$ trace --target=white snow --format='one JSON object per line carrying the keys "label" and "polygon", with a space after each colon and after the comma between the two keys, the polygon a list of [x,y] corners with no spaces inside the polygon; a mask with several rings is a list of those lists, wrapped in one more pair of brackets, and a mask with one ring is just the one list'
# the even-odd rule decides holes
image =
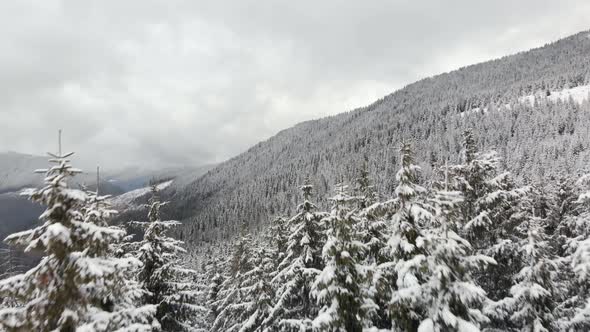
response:
{"label": "white snow", "polygon": [[[71,244],[71,231],[66,227],[60,223],[55,223],[48,226],[45,231],[40,237],[39,239],[43,244],[46,247],[52,244],[57,242],[68,245]],[[33,240],[27,249],[35,249],[37,242]]]}
{"label": "white snow", "polygon": [[579,203],[584,203],[590,201],[590,192],[586,192],[581,194],[576,202]]}
{"label": "white snow", "polygon": [[67,188],[68,189],[63,189],[62,191],[65,197],[68,197],[69,199],[76,200],[76,201],[83,202],[87,199],[87,194],[82,191],[77,189],[73,189]]}
{"label": "white snow", "polygon": [[488,109],[487,107],[482,110],[480,107],[477,107],[472,109],[461,113],[460,116],[462,117],[470,115],[481,112],[482,113],[487,113]]}
{"label": "white snow", "polygon": [[[145,187],[130,191],[115,197],[109,199],[109,203],[115,208],[124,206],[128,206],[134,200],[149,193],[152,187]],[[173,182],[173,180],[163,182],[157,185],[157,189],[162,190],[170,186]]]}
{"label": "white snow", "polygon": [[418,332],[434,332],[434,325],[432,319],[428,318],[423,321],[422,321],[420,325],[419,324]]}
{"label": "white snow", "polygon": [[471,323],[463,320],[460,320],[458,324],[458,331],[461,332],[479,332],[480,330],[478,327]]}
{"label": "white snow", "polygon": [[[522,96],[518,98],[519,103],[526,103],[533,105],[537,99],[546,99],[552,102],[562,101],[563,102],[568,101],[571,97],[573,101],[580,104],[590,99],[590,85],[585,85],[572,88],[569,88],[558,91],[551,91],[549,96],[546,96],[546,92],[540,90],[537,94]],[[458,115],[462,118],[466,116],[470,116],[478,113],[485,114],[489,111],[487,107],[481,109],[479,106],[470,110],[461,113]],[[509,110],[512,108],[510,104],[506,104],[502,107],[498,107],[497,110],[507,109]]]}
{"label": "white snow", "polygon": [[523,96],[518,98],[519,102],[522,103],[534,104],[536,97],[533,95],[526,95],[528,96]]}
{"label": "white snow", "polygon": [[571,98],[577,103],[581,103],[589,98],[590,90],[590,85],[586,85],[582,86],[577,87],[564,89],[560,91],[551,91],[549,96],[537,95],[530,95],[524,96],[519,98],[519,101],[523,103],[527,102],[532,105],[538,98],[545,98],[550,101],[554,102],[561,101],[567,101]]}

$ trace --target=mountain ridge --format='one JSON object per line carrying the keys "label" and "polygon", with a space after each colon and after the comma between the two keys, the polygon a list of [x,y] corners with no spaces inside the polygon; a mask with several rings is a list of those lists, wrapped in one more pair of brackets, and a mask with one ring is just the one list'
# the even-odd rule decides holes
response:
{"label": "mountain ridge", "polygon": [[[555,161],[569,172],[575,172],[590,155],[584,144],[581,156],[577,150],[584,141],[584,128],[571,119],[565,119],[563,126],[576,127],[573,132],[568,131],[566,136],[552,135],[561,129],[551,127],[558,118],[552,108],[566,108],[572,117],[582,117],[586,122],[586,114],[571,109],[587,106],[562,106],[549,105],[541,106],[520,104],[517,98],[550,89],[556,90],[589,84],[590,80],[590,64],[587,60],[590,50],[590,40],[584,36],[589,32],[585,31],[537,48],[481,63],[462,67],[457,70],[422,79],[393,92],[366,106],[335,115],[303,122],[282,130],[272,137],[256,144],[242,153],[223,162],[183,188],[168,189],[166,195],[173,201],[166,211],[173,217],[184,221],[193,240],[228,239],[238,230],[241,219],[248,221],[252,228],[261,230],[269,216],[293,211],[297,196],[296,188],[308,176],[316,187],[318,204],[323,205],[329,188],[337,181],[354,179],[356,170],[365,158],[379,192],[385,196],[390,195],[394,186],[393,171],[397,162],[397,151],[392,151],[402,139],[414,141],[418,159],[424,167],[426,177],[443,158],[458,159],[462,130],[471,126],[479,137],[480,148],[496,148],[500,154],[505,155],[504,167],[514,172],[516,178],[523,179],[546,166],[542,156],[551,153],[556,154]],[[461,118],[453,116],[479,107],[502,108],[505,104],[514,105],[513,109],[498,115]],[[538,139],[539,133],[530,133],[530,126],[539,119],[546,119],[547,138],[540,138],[547,146],[542,148],[533,146],[533,152],[524,151]],[[565,145],[568,151],[556,151]],[[524,170],[523,165],[536,165]],[[507,155],[508,150],[516,153]]]}

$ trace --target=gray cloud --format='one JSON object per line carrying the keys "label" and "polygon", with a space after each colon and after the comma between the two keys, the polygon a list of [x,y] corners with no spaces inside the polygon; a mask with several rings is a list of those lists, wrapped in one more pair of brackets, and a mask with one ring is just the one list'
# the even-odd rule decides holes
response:
{"label": "gray cloud", "polygon": [[98,162],[109,167],[132,165],[151,167],[209,163],[223,160],[297,122],[345,111],[366,104],[420,78],[540,45],[589,28],[590,4],[585,0],[545,1],[384,1],[253,1],[83,1],[31,0],[0,3],[0,134],[0,149],[38,154],[54,149],[56,128],[63,128],[66,149],[77,151],[86,164]]}

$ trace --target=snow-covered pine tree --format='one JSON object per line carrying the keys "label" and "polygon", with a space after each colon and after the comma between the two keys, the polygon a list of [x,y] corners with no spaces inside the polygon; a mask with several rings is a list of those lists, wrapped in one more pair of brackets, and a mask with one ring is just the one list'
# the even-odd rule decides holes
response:
{"label": "snow-covered pine tree", "polygon": [[524,265],[515,277],[515,283],[510,289],[511,296],[501,300],[496,305],[496,315],[500,316],[505,315],[511,323],[521,331],[550,331],[555,319],[553,312],[555,305],[554,297],[556,288],[554,283],[556,270],[556,265],[552,259],[548,241],[544,231],[544,226],[541,219],[531,215],[529,219],[520,226],[521,231],[526,232],[527,238],[523,240],[520,247]]}
{"label": "snow-covered pine tree", "polygon": [[301,187],[303,202],[297,206],[298,213],[289,220],[287,225],[291,233],[288,239],[287,252],[285,257],[279,266],[278,272],[272,281],[275,291],[275,303],[268,318],[263,323],[272,330],[291,331],[311,331],[312,321],[317,315],[319,308],[315,302],[310,296],[311,287],[316,277],[323,268],[321,253],[322,247],[325,241],[325,232],[322,220],[328,214],[324,212],[317,212],[315,204],[311,202],[313,186],[308,183]]}
{"label": "snow-covered pine tree", "polygon": [[464,132],[463,164],[449,166],[449,189],[460,191],[464,199],[461,205],[461,219],[464,226],[460,228],[458,234],[466,238],[479,253],[493,257],[498,264],[489,267],[484,273],[477,273],[476,278],[491,299],[498,300],[508,296],[508,291],[512,283],[512,276],[517,272],[518,264],[517,242],[513,239],[514,229],[522,221],[512,216],[519,211],[519,201],[530,192],[530,187],[516,188],[508,172],[498,174],[500,159],[495,152],[479,153],[472,131],[469,129]]}
{"label": "snow-covered pine tree", "polygon": [[132,221],[131,225],[141,227],[144,231],[142,241],[127,243],[123,250],[130,252],[144,264],[138,274],[138,280],[147,292],[145,302],[157,306],[157,318],[162,324],[164,329],[180,329],[192,324],[192,315],[201,314],[207,310],[196,303],[195,291],[189,280],[197,273],[182,266],[179,261],[180,255],[186,252],[182,246],[183,242],[168,236],[168,231],[181,224],[176,221],[170,220],[162,221],[160,211],[161,207],[167,204],[160,201],[157,184],[151,184],[151,197],[148,202],[148,222],[142,222]]}
{"label": "snow-covered pine tree", "polygon": [[163,330],[168,331],[186,331],[188,332],[207,331],[209,322],[207,317],[209,313],[208,309],[204,305],[207,299],[207,286],[199,273],[195,270],[186,267],[178,262],[171,262],[169,267],[160,270],[162,279],[166,280],[162,300],[159,304],[158,312],[161,316],[160,320]]}
{"label": "snow-covered pine tree", "polygon": [[361,240],[367,247],[366,256],[368,263],[380,264],[386,261],[384,249],[387,241],[386,228],[386,224],[383,217],[383,211],[380,211],[381,206],[376,206],[369,208],[374,204],[378,202],[374,188],[371,184],[365,161],[364,166],[360,169],[358,178],[356,179],[357,185],[355,189],[355,200],[358,204],[356,211],[358,221],[354,224],[355,230],[359,235]]}
{"label": "snow-covered pine tree", "polygon": [[395,281],[391,284],[394,290],[390,302],[390,316],[393,321],[393,329],[404,331],[416,331],[424,316],[424,308],[422,288],[426,280],[425,272],[427,265],[426,257],[427,253],[426,239],[420,226],[432,222],[433,216],[430,208],[421,197],[427,190],[417,184],[418,180],[419,166],[413,164],[412,152],[409,144],[403,143],[400,150],[401,156],[401,167],[396,176],[398,183],[395,192],[397,196],[399,207],[392,218],[392,232],[387,246],[392,259],[391,264],[395,273]]}
{"label": "snow-covered pine tree", "polygon": [[57,155],[51,154],[51,168],[35,171],[46,174],[44,188],[28,190],[23,193],[33,201],[45,205],[47,210],[39,217],[43,224],[31,230],[10,235],[5,241],[11,245],[24,248],[25,252],[37,252],[45,254],[39,264],[27,272],[0,281],[0,293],[18,298],[24,306],[0,309],[0,326],[7,331],[107,331],[120,330],[149,331],[159,326],[153,318],[156,308],[152,306],[134,307],[128,296],[132,294],[127,280],[141,263],[135,258],[116,258],[107,256],[113,244],[125,237],[125,232],[118,228],[105,226],[104,220],[113,212],[101,205],[102,197],[88,198],[84,192],[68,187],[68,180],[82,171],[71,166],[69,158],[73,153],[62,155],[61,151]]}
{"label": "snow-covered pine tree", "polygon": [[233,249],[233,251],[230,262],[230,276],[235,277],[239,273],[243,274],[251,270],[252,266],[252,239],[248,229],[247,223],[244,220],[241,225],[241,234]]}
{"label": "snow-covered pine tree", "polygon": [[479,331],[480,325],[489,321],[481,311],[483,304],[487,299],[485,291],[478,286],[472,276],[474,271],[488,264],[496,264],[492,258],[481,255],[473,254],[473,250],[469,242],[461,237],[457,232],[461,225],[459,209],[462,198],[460,192],[450,192],[445,189],[441,190],[435,190],[432,204],[434,208],[435,222],[427,232],[429,240],[427,241],[430,254],[427,258],[428,264],[428,280],[424,287],[424,296],[426,300],[426,318],[420,324],[419,331],[443,332],[448,331]]}
{"label": "snow-covered pine tree", "polygon": [[[82,209],[83,219],[86,223],[110,229],[115,232],[122,232],[122,237],[112,242],[107,242],[95,237],[87,237],[80,245],[85,246],[89,256],[106,259],[112,263],[125,262],[132,262],[127,269],[120,269],[116,291],[112,291],[105,296],[97,293],[95,301],[104,309],[121,316],[110,317],[99,313],[92,322],[86,324],[78,330],[101,331],[107,331],[115,329],[123,324],[130,324],[129,330],[136,329],[148,330],[161,327],[155,319],[155,313],[156,307],[152,305],[143,305],[142,298],[146,295],[145,291],[135,279],[136,272],[142,267],[141,262],[131,255],[124,255],[120,257],[115,257],[122,242],[127,238],[124,230],[117,226],[109,226],[109,221],[113,215],[117,214],[117,211],[112,209],[108,201],[110,195],[99,195],[99,180],[97,172],[97,186],[96,191],[87,191],[87,201]],[[145,321],[152,321],[151,325],[136,326],[130,322],[124,323],[127,315],[134,313],[139,314],[141,319]]]}
{"label": "snow-covered pine tree", "polygon": [[372,185],[368,168],[368,162],[366,158],[358,171],[358,176],[356,179],[356,184],[354,192],[358,205],[358,209],[363,209],[373,204],[378,201],[378,196],[375,187]]}
{"label": "snow-covered pine tree", "polygon": [[218,312],[211,326],[211,331],[239,331],[242,325],[247,318],[245,308],[248,304],[247,292],[244,288],[248,286],[249,279],[245,276],[253,268],[253,246],[250,234],[247,231],[246,223],[243,223],[241,234],[233,247],[231,256],[228,261],[226,275],[217,292],[217,300],[211,303],[212,307]]}
{"label": "snow-covered pine tree", "polygon": [[572,265],[573,255],[577,247],[578,231],[585,232],[576,226],[583,224],[578,223],[580,214],[583,213],[583,205],[576,202],[577,197],[574,182],[566,177],[562,176],[558,180],[549,200],[549,207],[545,224],[545,228],[549,237],[551,252],[555,254],[554,262],[557,266],[558,271],[555,282],[556,288],[555,298],[556,306],[554,312],[555,321],[553,325],[556,330],[567,330],[571,328],[571,321],[577,310],[584,302],[585,297],[584,292],[584,282],[578,283],[578,279]]}
{"label": "snow-covered pine tree", "polygon": [[272,245],[273,249],[272,251],[274,256],[273,260],[276,268],[282,261],[286,255],[289,234],[289,230],[287,226],[287,221],[285,217],[279,216],[274,219],[271,224],[269,234],[268,242]]}
{"label": "snow-covered pine tree", "polygon": [[578,248],[573,254],[572,261],[573,269],[577,277],[577,283],[574,285],[579,285],[578,292],[579,302],[585,303],[575,312],[574,316],[570,321],[568,326],[576,331],[586,331],[590,329],[590,258],[590,237],[586,237],[586,239],[580,242]]}
{"label": "snow-covered pine tree", "polygon": [[205,305],[208,310],[207,322],[211,324],[215,319],[219,313],[218,309],[216,305],[221,287],[224,281],[223,272],[222,253],[214,248],[213,252],[209,256],[205,272],[205,279],[208,284]]}
{"label": "snow-covered pine tree", "polygon": [[330,216],[324,219],[328,226],[327,235],[327,241],[323,248],[323,257],[325,266],[314,282],[311,295],[322,305],[318,315],[313,321],[313,330],[326,331],[361,331],[363,326],[372,327],[367,313],[376,309],[374,304],[370,298],[366,298],[362,288],[365,282],[367,272],[365,267],[360,263],[362,253],[365,249],[364,244],[358,240],[353,227],[358,221],[354,210],[350,207],[356,199],[348,194],[346,185],[340,184],[336,187],[336,194],[331,199],[333,206]]}
{"label": "snow-covered pine tree", "polygon": [[262,324],[268,316],[273,306],[272,300],[274,296],[270,281],[274,266],[270,253],[264,249],[258,249],[253,262],[253,268],[244,275],[246,280],[242,286],[245,293],[245,301],[242,307],[246,319],[239,330],[241,332],[260,332],[265,331],[266,326]]}
{"label": "snow-covered pine tree", "polygon": [[222,285],[225,281],[223,277],[219,272],[215,272],[215,273],[209,285],[209,289],[206,303],[209,313],[208,321],[214,322],[219,312],[218,306],[219,294]]}
{"label": "snow-covered pine tree", "polygon": [[234,305],[237,301],[238,292],[237,287],[238,282],[235,278],[227,276],[220,285],[216,300],[212,300],[209,306],[213,310],[212,313],[218,312],[212,320],[210,331],[215,332],[227,331],[231,330],[236,331],[239,329],[239,312],[234,312]]}
{"label": "snow-covered pine tree", "polygon": [[462,218],[465,223],[466,235],[476,249],[488,248],[501,238],[498,233],[503,220],[508,219],[513,210],[508,209],[512,204],[529,192],[527,188],[515,188],[508,172],[498,174],[500,159],[494,150],[484,154],[478,151],[472,131],[469,129],[464,132],[463,163],[449,167],[450,179],[450,189],[460,191],[464,197],[464,201],[461,206]]}
{"label": "snow-covered pine tree", "polygon": [[367,284],[362,288],[367,297],[372,299],[377,306],[375,311],[369,313],[374,326],[379,330],[389,330],[393,327],[390,312],[390,302],[393,288],[395,288],[396,276],[389,243],[392,231],[391,219],[400,209],[400,197],[395,197],[384,201],[377,201],[358,212],[359,221],[356,225],[356,231],[367,248],[364,255],[364,263],[367,268]]}
{"label": "snow-covered pine tree", "polygon": [[[579,215],[573,217],[570,223],[572,234],[567,243],[569,250],[572,254],[569,258],[574,273],[577,278],[571,283],[573,290],[572,295],[576,295],[572,298],[572,302],[578,307],[573,316],[567,324],[569,328],[575,331],[586,331],[590,329],[590,207],[590,190],[585,190],[579,196],[575,204],[579,206]],[[578,182],[579,185],[587,188],[590,183],[590,175],[585,175]]]}
{"label": "snow-covered pine tree", "polygon": [[389,261],[386,248],[388,237],[388,233],[385,214],[386,215],[388,211],[384,204],[377,202],[377,196],[368,173],[367,166],[366,159],[359,171],[359,175],[356,180],[355,197],[358,202],[358,208],[356,212],[357,221],[354,225],[354,230],[360,240],[366,247],[363,253],[363,257],[362,261],[366,268],[367,278],[364,279],[365,284],[362,288],[364,295],[375,303],[374,310],[368,311],[366,319],[371,318],[372,322],[375,327],[385,329],[391,327],[387,306],[390,298],[390,289],[388,280],[392,276],[387,274],[384,270],[379,268],[380,265]]}
{"label": "snow-covered pine tree", "polygon": [[[557,254],[561,257],[569,257],[574,249],[568,244],[579,235],[579,231],[584,232],[583,228],[578,227],[579,216],[584,213],[584,203],[578,200],[579,191],[583,189],[583,183],[576,184],[574,181],[565,177],[561,177],[558,182],[556,187],[553,191],[550,201],[550,206],[547,218],[547,233],[552,236],[553,243]],[[571,265],[570,262],[566,263]]]}

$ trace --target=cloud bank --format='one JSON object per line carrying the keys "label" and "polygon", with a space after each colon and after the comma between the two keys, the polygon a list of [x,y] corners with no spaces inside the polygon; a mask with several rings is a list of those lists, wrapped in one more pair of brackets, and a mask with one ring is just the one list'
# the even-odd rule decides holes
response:
{"label": "cloud bank", "polygon": [[111,168],[134,165],[145,167],[196,165],[222,161],[298,122],[346,111],[367,104],[415,80],[477,62],[528,49],[589,28],[590,4],[585,0],[543,1],[394,1],[252,1],[175,1],[130,0],[126,1],[25,0],[0,2],[0,103],[0,149],[35,154],[56,150],[56,134],[58,127],[64,129],[64,149],[76,151],[86,164],[99,163]]}

